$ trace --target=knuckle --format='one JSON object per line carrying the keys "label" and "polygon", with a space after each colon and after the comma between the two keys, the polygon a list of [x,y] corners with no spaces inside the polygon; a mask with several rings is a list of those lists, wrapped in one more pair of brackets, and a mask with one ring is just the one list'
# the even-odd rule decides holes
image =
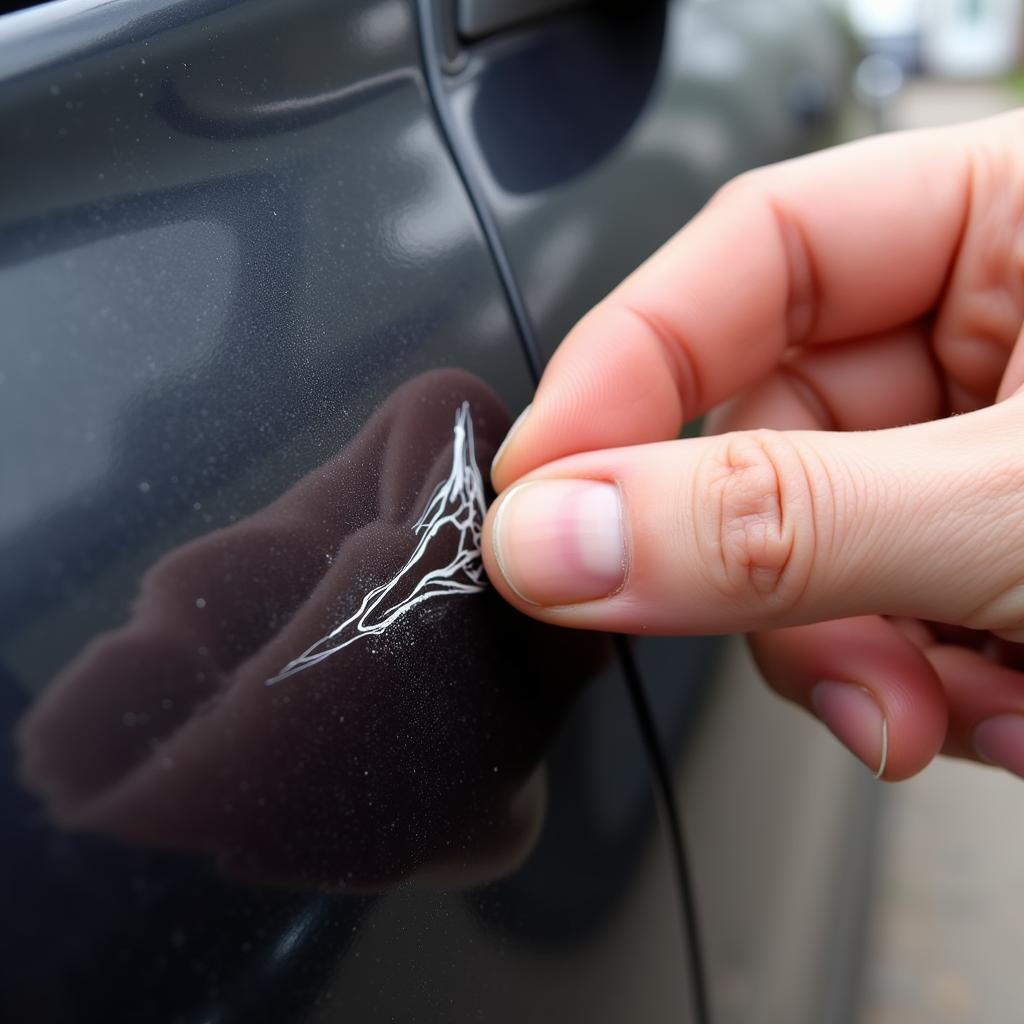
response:
{"label": "knuckle", "polygon": [[723,435],[707,454],[696,475],[695,513],[701,562],[713,586],[729,599],[755,604],[783,614],[797,604],[807,586],[816,545],[815,500],[803,454],[785,436],[767,429]]}
{"label": "knuckle", "polygon": [[716,205],[724,203],[743,203],[752,199],[759,199],[763,194],[765,186],[766,170],[762,168],[756,168],[746,171],[734,177],[720,186],[713,196],[711,202]]}

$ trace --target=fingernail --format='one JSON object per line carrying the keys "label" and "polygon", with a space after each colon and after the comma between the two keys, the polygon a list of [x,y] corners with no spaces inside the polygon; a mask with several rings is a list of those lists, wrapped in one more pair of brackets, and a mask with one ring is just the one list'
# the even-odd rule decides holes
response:
{"label": "fingernail", "polygon": [[988,718],[975,727],[973,734],[973,743],[975,750],[981,758],[989,763],[1003,768],[1019,776],[1024,777],[1024,715],[1013,713],[1006,713]]}
{"label": "fingernail", "polygon": [[495,454],[492,460],[491,467],[491,472],[492,478],[499,461],[506,452],[515,434],[525,420],[531,408],[531,405],[527,405],[518,416],[513,423]]}
{"label": "fingernail", "polygon": [[502,500],[494,523],[493,546],[499,567],[510,588],[526,602],[546,606],[572,604],[607,596],[621,587],[627,573],[621,501],[618,487],[611,483],[579,480],[556,480],[525,483],[513,488]]}
{"label": "fingernail", "polygon": [[880,707],[868,690],[853,683],[825,681],[815,685],[810,693],[812,708],[829,730],[879,778],[885,773],[888,755],[888,725]]}

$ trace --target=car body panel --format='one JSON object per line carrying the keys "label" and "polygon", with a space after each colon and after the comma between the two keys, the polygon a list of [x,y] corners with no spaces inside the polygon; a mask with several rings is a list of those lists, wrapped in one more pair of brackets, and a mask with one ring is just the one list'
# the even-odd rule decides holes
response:
{"label": "car body panel", "polygon": [[[475,585],[416,604],[422,581],[479,583],[479,561],[445,573],[479,525],[479,512],[436,533],[421,524],[431,508],[447,515],[445,482],[486,464],[533,381],[491,257],[428,100],[413,9],[405,3],[58,3],[1,22],[0,130],[14,157],[0,164],[0,301],[4,310],[2,486],[4,778],[6,921],[19,946],[4,962],[3,1015],[12,1020],[522,1019],[523,1015],[615,1021],[639,998],[654,1021],[688,1014],[687,939],[677,908],[673,847],[657,813],[630,693],[605,643],[540,632]],[[355,615],[360,627],[330,658],[268,686],[302,651]]]}
{"label": "car body panel", "polygon": [[[706,721],[718,765],[729,742],[728,720],[708,713],[713,644],[695,640],[628,648],[533,626],[484,589],[474,553],[487,465],[509,421],[530,398],[538,364],[571,323],[738,168],[813,144],[778,107],[802,55],[747,4],[699,5],[711,27],[682,30],[683,4],[643,14],[617,47],[604,16],[577,12],[483,39],[445,68],[447,99],[420,33],[426,8],[401,0],[111,0],[64,0],[0,20],[0,437],[0,697],[7,768],[0,789],[12,837],[0,857],[9,887],[4,917],[19,943],[4,964],[0,1005],[11,1020],[82,1021],[700,1019],[698,956],[668,771],[678,764],[685,812],[689,740]],[[713,981],[722,974],[719,936],[745,927],[745,909],[721,910],[728,874],[707,869],[718,841],[693,818],[698,909],[722,917],[711,943]],[[562,140],[535,112],[539,89],[520,91],[532,67],[565,84],[573,128]],[[752,77],[731,83],[699,61],[731,47]],[[742,786],[722,821],[747,820]],[[588,90],[614,103],[587,122]],[[752,114],[750,98],[765,77],[775,83]],[[835,829],[816,816],[804,836]],[[765,886],[779,861],[765,856]]]}
{"label": "car body panel", "polygon": [[469,45],[443,80],[456,148],[485,199],[525,303],[540,352],[549,357],[573,323],[685,223],[730,178],[754,166],[797,155],[834,139],[847,100],[852,51],[820,5],[794,0],[768,8],[754,0],[673,1],[663,4],[610,5],[571,12]]}
{"label": "car body panel", "polygon": [[[546,359],[575,321],[674,233],[730,178],[754,166],[798,155],[839,138],[859,116],[850,103],[848,83],[856,61],[856,49],[821,5],[796,1],[766,6],[756,0],[704,3],[679,2],[580,10],[469,45],[442,81],[441,98],[458,152],[494,227],[537,352]],[[769,701],[747,662],[731,656],[719,671],[715,638],[637,638],[631,642],[631,659],[642,678],[665,761],[670,765],[714,1019],[720,1021],[845,1021],[853,1013],[862,907],[858,900],[870,858],[876,793],[866,772],[843,752],[832,750],[810,723]]]}

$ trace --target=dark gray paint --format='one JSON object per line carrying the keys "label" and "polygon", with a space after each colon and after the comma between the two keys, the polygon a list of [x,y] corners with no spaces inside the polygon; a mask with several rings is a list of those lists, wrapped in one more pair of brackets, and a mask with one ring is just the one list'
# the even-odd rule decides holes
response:
{"label": "dark gray paint", "polygon": [[[441,453],[434,426],[411,448],[392,433],[346,448],[397,386],[434,367],[455,366],[489,382],[512,411],[527,402],[532,382],[495,268],[426,97],[412,10],[402,2],[56,4],[0,21],[0,247],[2,483],[0,685],[7,757],[3,781],[5,926],[19,941],[3,963],[3,1017],[37,1021],[620,1019],[636,1006],[651,1020],[687,1017],[686,940],[677,910],[674,859],[656,812],[630,696],[613,662],[575,703],[574,690],[608,655],[576,640],[523,636],[526,625],[491,596],[437,605],[314,680],[297,677],[271,690],[234,663],[273,641],[274,604],[305,571],[281,556],[289,536],[264,510],[325,474],[352,497],[323,525],[302,505],[296,514],[329,556],[340,540],[364,553],[350,585],[357,595],[399,558],[396,524],[413,517]],[[509,802],[546,747],[547,813],[537,846],[521,869],[498,881]],[[185,631],[147,630],[140,585]],[[486,463],[509,419],[486,413],[478,456]],[[419,399],[430,414],[453,396],[426,391]],[[204,696],[208,664],[223,695]],[[391,538],[379,554],[359,536]],[[160,725],[162,712],[186,715],[175,727]],[[397,493],[374,483],[397,471]],[[338,471],[337,452],[363,452]],[[360,880],[360,892],[336,891],[347,878]]]}
{"label": "dark gray paint", "polygon": [[[400,385],[435,367],[456,366],[487,382],[514,413],[533,388],[524,351],[550,351],[568,325],[739,167],[811,144],[805,72],[830,67],[835,36],[820,24],[810,47],[752,3],[701,5],[695,28],[679,3],[623,26],[594,19],[543,22],[460,52],[449,23],[442,48],[451,102],[425,84],[414,9],[406,2],[70,0],[0,20],[0,396],[0,699],[8,766],[2,780],[7,931],[19,937],[0,984],[5,1018],[41,1020],[690,1020],[689,948],[678,904],[678,862],[652,796],[640,692],[628,686],[601,643],[534,633],[492,597],[432,608],[391,639],[263,701],[254,675],[238,728],[281,714],[288,744],[257,746],[246,796],[222,800],[248,750],[230,728],[182,753],[222,769],[186,798],[152,780],[163,737],[147,742],[130,684],[193,685],[175,669],[181,637],[130,665],[111,633],[140,614],[135,595],[146,579],[163,578],[160,600],[193,595],[181,562],[211,585],[227,540],[264,523],[267,506],[322,473],[357,496],[324,521],[303,512],[318,545],[356,544],[369,582],[400,558],[398,536],[433,481],[439,427],[459,386],[490,409],[476,382],[426,392],[423,435],[360,433]],[[693,645],[638,649],[667,752],[693,733],[709,652]],[[50,820],[63,795],[36,792],[68,757],[88,775],[117,753],[147,770],[149,801],[108,800],[105,816]],[[549,804],[537,846],[521,867],[497,879],[516,793],[544,752]],[[264,544],[243,540],[238,568],[275,582],[258,601],[226,602],[232,628],[297,583],[274,526]],[[547,84],[563,82],[574,115],[562,140],[530,108]],[[81,662],[88,644],[121,667],[103,688]],[[42,729],[17,724],[49,707],[49,765],[39,765]],[[506,420],[492,410],[477,455],[486,462]],[[253,829],[227,850],[222,839],[241,807]],[[711,909],[728,879],[697,872]],[[349,870],[364,881],[359,893],[336,891]],[[248,650],[263,634],[241,629],[230,641]],[[373,489],[396,465],[402,487]],[[695,834],[698,867],[716,853]],[[381,799],[404,808],[391,829]],[[191,608],[183,636],[203,627]],[[202,701],[185,725],[204,726]],[[789,109],[792,74],[803,90]],[[237,684],[234,664],[214,666]],[[515,116],[516,132],[492,131]]]}
{"label": "dark gray paint", "polygon": [[[463,156],[493,213],[542,351],[549,355],[575,321],[690,218],[726,180],[752,166],[781,159],[822,144],[834,133],[847,91],[851,51],[820,5],[799,0],[767,6],[755,0],[703,3],[675,0],[666,4],[609,5],[600,11],[570,14],[472,46],[458,70],[447,78],[447,97]],[[814,85],[823,105],[809,123],[805,95]]]}
{"label": "dark gray paint", "polygon": [[455,13],[459,35],[466,39],[475,39],[541,17],[557,13],[573,6],[579,6],[586,0],[458,0]]}
{"label": "dark gray paint", "polygon": [[[440,90],[450,131],[522,301],[527,331],[541,357],[548,357],[574,322],[691,217],[724,182],[749,167],[785,158],[827,143],[855,116],[847,97],[856,54],[851,42],[819,4],[797,0],[768,6],[756,0],[705,3],[675,2],[576,12],[475,44],[454,60]],[[764,697],[748,684],[713,672],[717,644],[710,638],[643,638],[631,643],[674,781],[706,963],[712,1010],[720,1021],[846,1021],[853,1006],[860,922],[856,896],[870,856],[875,795],[852,760],[833,762],[793,714],[779,711],[765,729]]]}

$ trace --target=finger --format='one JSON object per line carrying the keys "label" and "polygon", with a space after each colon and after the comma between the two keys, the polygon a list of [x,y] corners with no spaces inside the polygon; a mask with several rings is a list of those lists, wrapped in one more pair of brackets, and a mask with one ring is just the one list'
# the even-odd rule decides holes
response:
{"label": "finger", "polygon": [[[919,648],[933,640],[919,620],[904,620],[906,630],[918,628],[916,645],[880,617],[872,616],[753,634],[750,643],[768,684],[816,716],[876,775],[892,780],[909,777],[928,764],[941,747],[945,732],[946,699],[934,673]],[[778,369],[711,413],[705,425],[709,433],[759,425],[783,429],[825,429],[867,430],[891,425],[897,417],[909,423],[936,418],[943,410],[945,394],[936,371],[926,325],[920,323],[857,341],[795,351]]]}
{"label": "finger", "polygon": [[[941,747],[945,732],[946,698],[929,664],[916,646],[880,617],[870,616],[754,634],[750,643],[767,682],[780,693],[817,716],[875,775],[892,780],[909,777],[928,764]],[[911,423],[940,415],[945,395],[936,371],[926,325],[920,324],[838,345],[797,350],[763,381],[756,382],[709,416],[705,427],[710,433],[758,425],[782,429],[823,429],[868,430],[891,425],[897,417]],[[925,641],[932,638],[918,620],[904,620],[919,627]]]}
{"label": "finger", "polygon": [[1003,400],[1017,392],[1024,386],[1024,329],[1018,335],[1014,348],[1009,358],[998,388],[997,400]]}
{"label": "finger", "polygon": [[1011,527],[1024,522],[1024,461],[1018,439],[1024,396],[965,416],[890,430],[858,433],[752,431],[581,454],[543,467],[501,496],[487,515],[483,551],[488,573],[506,598],[534,617],[563,625],[634,632],[691,633],[746,631],[873,613],[925,618],[1009,633],[1024,626],[1024,530]]}
{"label": "finger", "polygon": [[934,342],[936,357],[951,380],[951,406],[955,412],[967,411],[989,403],[1014,391],[1022,382],[1020,356],[1003,380],[1009,358],[1024,320],[1024,147],[1004,144],[1007,138],[1020,139],[1018,122],[1002,122],[1013,134],[981,136],[971,160],[970,198],[956,260],[935,325]]}
{"label": "finger", "polygon": [[683,420],[693,418],[771,370],[788,345],[839,340],[875,333],[918,319],[938,302],[962,234],[969,193],[971,147],[978,135],[1007,130],[990,124],[895,135],[860,142],[747,174],[726,188],[688,225],[594,309],[570,333],[551,361],[530,411],[495,461],[494,480],[499,489],[538,465],[573,452],[661,440],[676,436]]}
{"label": "finger", "polygon": [[946,735],[947,699],[935,671],[924,654],[894,627],[876,615],[755,634],[750,644],[765,679],[778,693],[816,715],[875,774],[888,780],[904,779],[923,769],[939,751]]}
{"label": "finger", "polygon": [[1024,776],[1024,676],[1018,671],[990,661],[980,652],[953,645],[934,645],[924,652],[941,680],[949,703],[949,729],[944,753],[995,764],[1017,775]]}
{"label": "finger", "polygon": [[851,342],[792,351],[774,371],[710,413],[705,422],[705,433],[720,433],[743,428],[869,430],[924,421],[941,416],[945,410],[945,392],[932,355],[927,325],[919,323]]}
{"label": "finger", "polygon": [[935,643],[934,635],[929,625],[918,619],[897,617],[891,617],[885,620],[915,646],[922,650]]}

